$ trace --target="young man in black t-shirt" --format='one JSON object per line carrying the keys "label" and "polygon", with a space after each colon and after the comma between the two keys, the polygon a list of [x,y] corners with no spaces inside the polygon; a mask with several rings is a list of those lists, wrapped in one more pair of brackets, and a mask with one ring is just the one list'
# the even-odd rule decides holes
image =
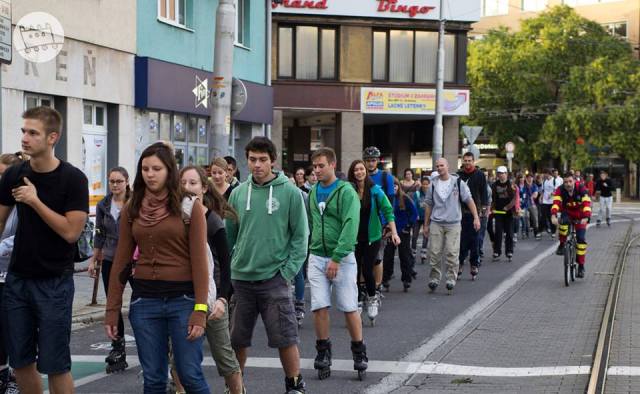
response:
{"label": "young man in black t-shirt", "polygon": [[0,233],[4,227],[11,208],[16,205],[18,213],[18,223],[11,260],[4,290],[2,310],[3,328],[7,341],[10,364],[14,369],[21,392],[43,392],[40,374],[48,374],[49,392],[68,393],[73,391],[73,380],[70,373],[71,361],[69,345],[71,330],[72,305],[74,292],[73,271],[75,248],[87,218],[88,208],[88,181],[83,173],[71,165],[56,158],[54,154],[54,147],[61,137],[62,119],[58,112],[48,107],[38,107],[26,111],[22,116],[24,120],[21,143],[23,152],[30,156],[31,160],[9,168],[0,180]]}

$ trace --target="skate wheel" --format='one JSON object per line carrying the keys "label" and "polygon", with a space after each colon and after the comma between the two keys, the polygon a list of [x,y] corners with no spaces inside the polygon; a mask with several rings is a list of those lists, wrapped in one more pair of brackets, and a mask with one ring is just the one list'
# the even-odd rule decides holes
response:
{"label": "skate wheel", "polygon": [[364,371],[358,371],[358,379],[361,381],[363,381],[366,376],[366,371],[362,370]]}
{"label": "skate wheel", "polygon": [[318,376],[319,380],[323,380],[329,378],[331,373],[331,370],[328,368],[324,369],[319,369],[318,372]]}

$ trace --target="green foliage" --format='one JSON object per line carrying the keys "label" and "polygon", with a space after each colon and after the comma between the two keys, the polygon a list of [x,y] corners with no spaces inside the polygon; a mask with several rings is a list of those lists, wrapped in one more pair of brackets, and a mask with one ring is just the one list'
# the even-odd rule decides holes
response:
{"label": "green foliage", "polygon": [[[516,157],[527,166],[532,160],[559,158],[574,166],[584,166],[593,160],[588,147],[607,147],[630,160],[635,160],[640,150],[640,115],[633,114],[632,107],[640,102],[640,75],[637,61],[633,59],[629,44],[609,34],[598,24],[580,16],[569,6],[557,6],[532,19],[524,20],[519,32],[510,32],[504,28],[491,31],[483,39],[472,42],[469,47],[468,76],[472,87],[471,116],[467,123],[482,125],[493,140],[501,146],[509,139],[517,143]],[[583,146],[575,143],[580,137],[587,142]]]}

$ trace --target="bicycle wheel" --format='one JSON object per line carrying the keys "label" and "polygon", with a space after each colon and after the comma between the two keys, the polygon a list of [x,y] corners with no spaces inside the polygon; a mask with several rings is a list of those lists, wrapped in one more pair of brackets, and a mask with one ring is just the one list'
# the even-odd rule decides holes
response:
{"label": "bicycle wheel", "polygon": [[570,252],[571,254],[570,242],[565,243],[564,252],[564,278],[565,286],[568,287],[570,283],[570,278],[571,274],[570,269],[571,263]]}
{"label": "bicycle wheel", "polygon": [[570,252],[570,276],[571,282],[575,282],[576,264],[576,250],[575,243],[571,241]]}

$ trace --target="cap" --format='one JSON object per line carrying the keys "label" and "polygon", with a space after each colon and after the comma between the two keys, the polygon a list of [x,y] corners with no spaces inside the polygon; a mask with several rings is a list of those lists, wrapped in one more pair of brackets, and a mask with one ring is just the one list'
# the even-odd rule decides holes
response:
{"label": "cap", "polygon": [[499,166],[496,171],[498,173],[508,173],[508,171],[506,167],[504,166]]}

